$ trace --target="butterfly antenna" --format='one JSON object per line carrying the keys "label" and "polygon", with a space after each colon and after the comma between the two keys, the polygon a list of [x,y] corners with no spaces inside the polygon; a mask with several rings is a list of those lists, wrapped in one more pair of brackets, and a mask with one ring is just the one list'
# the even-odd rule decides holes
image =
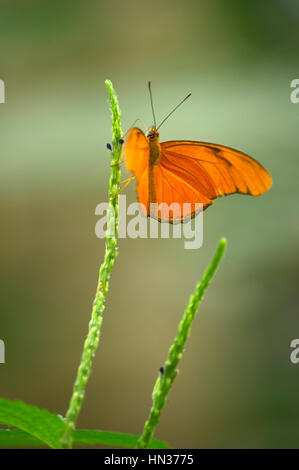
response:
{"label": "butterfly antenna", "polygon": [[156,128],[156,120],[154,110],[153,103],[152,94],[151,87],[151,83],[149,80],[148,85],[149,91],[151,104],[152,112],[154,121],[154,125]]}
{"label": "butterfly antenna", "polygon": [[191,93],[190,93],[185,96],[185,97],[171,112],[165,117],[157,128],[157,130],[161,127],[164,122],[175,112],[177,108],[181,106],[191,95]]}

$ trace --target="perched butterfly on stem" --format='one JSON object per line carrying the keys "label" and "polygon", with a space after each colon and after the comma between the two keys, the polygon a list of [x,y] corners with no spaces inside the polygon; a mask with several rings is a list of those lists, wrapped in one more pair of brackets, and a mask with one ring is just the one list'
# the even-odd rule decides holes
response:
{"label": "perched butterfly on stem", "polygon": [[[154,121],[154,125],[145,134],[137,126],[130,129],[126,138],[123,152],[128,170],[133,173],[137,180],[137,193],[144,215],[157,218],[161,222],[178,223],[187,221],[196,216],[199,210],[205,209],[211,205],[217,197],[237,193],[258,196],[267,191],[271,186],[271,176],[263,166],[251,157],[240,151],[221,145],[203,142],[177,140],[173,141],[159,142],[159,134],[158,130],[166,120],[191,94],[186,96],[157,127],[153,105],[150,81],[149,88]],[[155,206],[155,211],[151,211],[151,206]],[[198,203],[202,204],[201,209],[198,209]],[[166,205],[172,209],[167,210]]]}

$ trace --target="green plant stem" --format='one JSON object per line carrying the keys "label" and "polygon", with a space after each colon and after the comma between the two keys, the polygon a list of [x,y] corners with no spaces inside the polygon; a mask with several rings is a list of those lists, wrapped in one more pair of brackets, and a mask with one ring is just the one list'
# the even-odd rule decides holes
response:
{"label": "green plant stem", "polygon": [[104,303],[108,288],[111,273],[117,254],[118,214],[118,199],[120,176],[120,167],[119,163],[121,156],[121,145],[118,143],[122,136],[120,114],[117,97],[112,84],[108,79],[105,82],[109,97],[112,114],[112,150],[110,154],[111,164],[111,172],[109,184],[109,207],[107,215],[107,229],[104,261],[100,268],[96,293],[93,304],[91,317],[88,334],[84,344],[83,351],[74,386],[72,395],[65,419],[65,427],[61,442],[63,448],[72,448],[72,434],[81,408],[85,393],[87,384],[91,371],[93,358],[99,343],[101,328],[103,319]]}
{"label": "green plant stem", "polygon": [[142,449],[148,448],[160,419],[161,413],[166,401],[172,385],[178,373],[177,367],[182,357],[187,339],[189,335],[192,323],[197,312],[200,303],[208,286],[216,271],[223,256],[226,246],[226,239],[222,238],[220,241],[212,261],[202,277],[201,281],[197,284],[194,295],[190,297],[189,303],[184,313],[181,321],[178,327],[177,334],[173,343],[168,352],[168,357],[154,387],[152,396],[153,402],[148,419],[145,424],[143,431],[138,441],[137,448]]}

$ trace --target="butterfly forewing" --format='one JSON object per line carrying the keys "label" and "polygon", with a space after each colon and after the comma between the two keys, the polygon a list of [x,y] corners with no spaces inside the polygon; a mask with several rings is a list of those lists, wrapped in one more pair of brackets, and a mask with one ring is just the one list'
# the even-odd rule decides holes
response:
{"label": "butterfly forewing", "polygon": [[123,153],[128,171],[133,172],[137,179],[139,180],[147,168],[149,159],[149,146],[148,141],[144,133],[138,128],[135,127],[130,130],[126,139],[125,144],[123,149]]}
{"label": "butterfly forewing", "polygon": [[198,178],[201,183],[195,187],[201,192],[200,186],[204,185],[207,188],[213,188],[213,192],[209,196],[214,199],[220,196],[236,193],[249,194],[255,196],[261,195],[271,187],[271,176],[264,167],[251,157],[237,150],[220,145],[202,142],[184,141],[170,141],[161,143],[162,155],[161,164],[169,162],[173,164],[184,168],[195,175],[199,175],[199,171],[203,171],[203,179]]}

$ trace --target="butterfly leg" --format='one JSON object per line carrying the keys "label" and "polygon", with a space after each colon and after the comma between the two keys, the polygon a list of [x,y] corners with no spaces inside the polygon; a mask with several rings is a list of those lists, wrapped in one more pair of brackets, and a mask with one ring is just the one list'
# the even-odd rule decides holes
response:
{"label": "butterfly leg", "polygon": [[121,159],[117,162],[113,164],[111,164],[111,167],[123,164],[124,163],[123,158],[122,156]]}
{"label": "butterfly leg", "polygon": [[116,197],[127,187],[132,180],[136,178],[135,176],[131,176],[131,177],[127,179],[122,181],[121,183],[120,181],[120,185],[121,185],[125,184],[124,185],[115,196],[110,200],[114,200],[115,198]]}
{"label": "butterfly leg", "polygon": [[[113,164],[111,164],[111,167],[119,165],[123,163],[124,163],[124,153],[122,153],[120,160]],[[124,141],[121,138],[120,142],[120,145],[122,145]]]}

